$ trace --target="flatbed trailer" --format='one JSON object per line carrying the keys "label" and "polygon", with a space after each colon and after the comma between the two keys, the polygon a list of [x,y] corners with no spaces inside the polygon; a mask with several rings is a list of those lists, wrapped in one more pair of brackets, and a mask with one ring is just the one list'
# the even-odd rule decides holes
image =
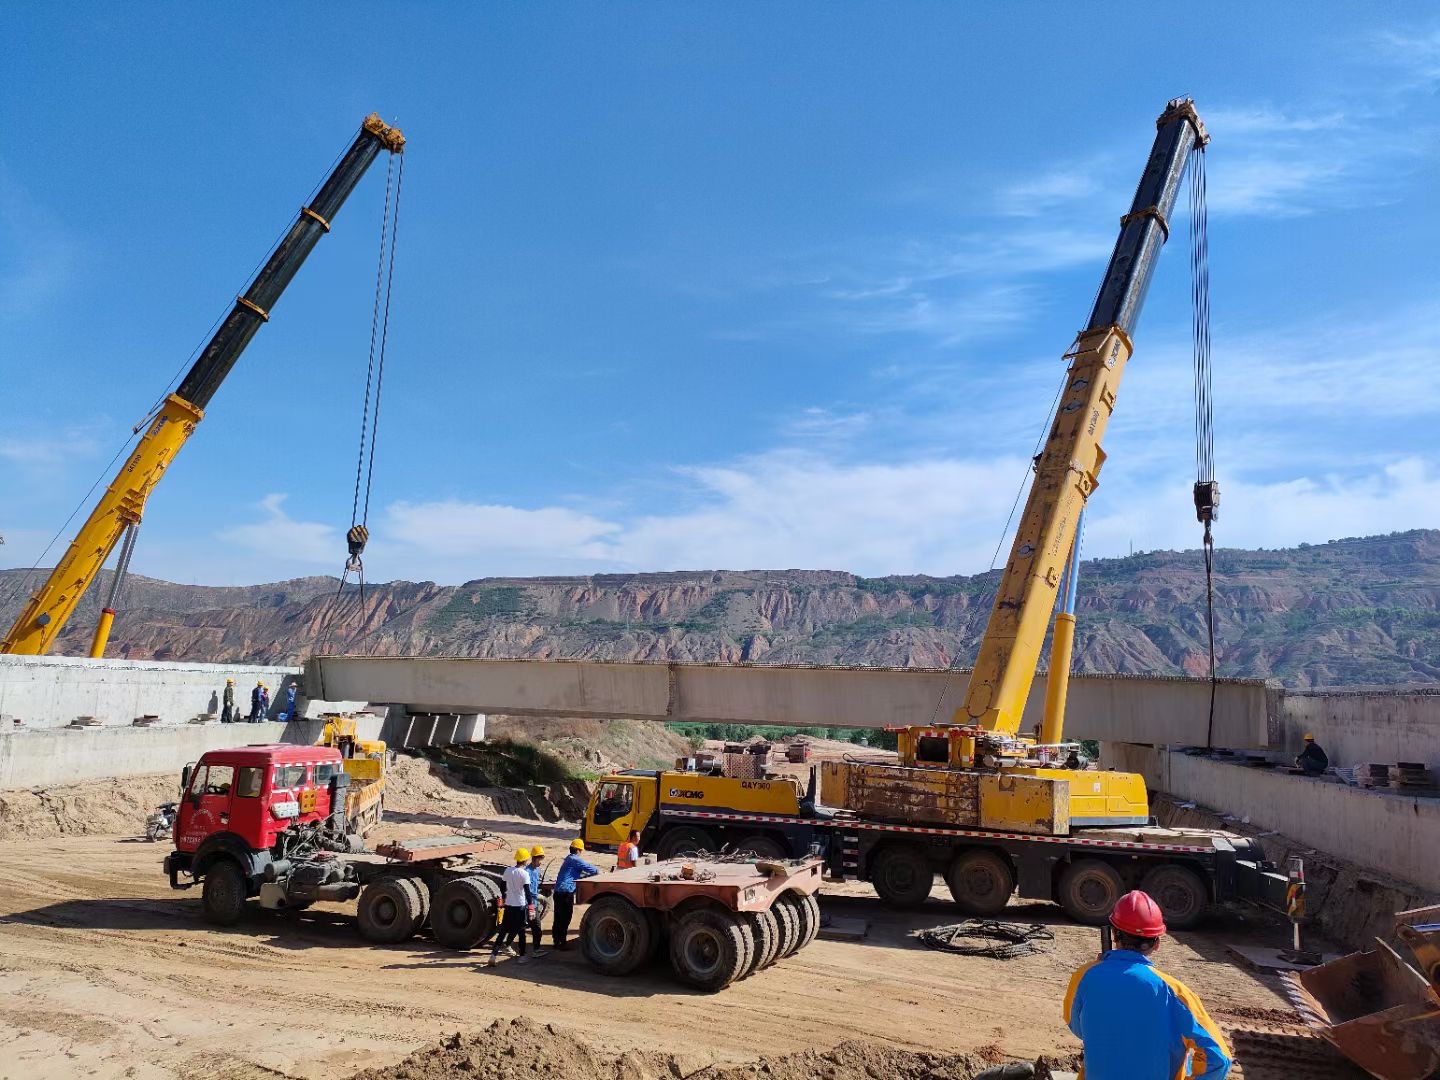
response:
{"label": "flatbed trailer", "polygon": [[676,859],[604,873],[577,881],[576,903],[589,905],[580,927],[581,950],[592,967],[605,974],[625,976],[665,951],[678,979],[698,989],[715,992],[804,948],[819,934],[820,916],[816,895],[822,880],[822,860],[812,857],[788,860],[754,858],[740,861]]}

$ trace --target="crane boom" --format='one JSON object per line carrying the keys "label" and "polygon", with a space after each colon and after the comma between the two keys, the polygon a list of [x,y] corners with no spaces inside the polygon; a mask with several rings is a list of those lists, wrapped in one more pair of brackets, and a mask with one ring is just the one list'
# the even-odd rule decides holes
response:
{"label": "crane boom", "polygon": [[954,716],[954,723],[1008,736],[1018,731],[1066,563],[1072,553],[1079,516],[1096,485],[1105,457],[1101,444],[1125,366],[1132,353],[1131,335],[1140,314],[1158,256],[1168,236],[1168,223],[1191,151],[1209,139],[1191,101],[1176,98],[1159,117],[1152,151],[1127,213],[1087,325],[1067,354],[1068,378],[1035,470],[1035,476],[978,654],[965,700]]}
{"label": "crane boom", "polygon": [[[252,281],[190,369],[175,392],[166,396],[132,451],[49,576],[31,598],[0,644],[0,653],[42,654],[48,651],[123,534],[141,521],[148,496],[201,420],[207,405],[281,295],[380,151],[403,152],[404,135],[373,114],[365,119],[354,141]],[[112,612],[107,607],[96,635],[95,655],[102,654]]]}

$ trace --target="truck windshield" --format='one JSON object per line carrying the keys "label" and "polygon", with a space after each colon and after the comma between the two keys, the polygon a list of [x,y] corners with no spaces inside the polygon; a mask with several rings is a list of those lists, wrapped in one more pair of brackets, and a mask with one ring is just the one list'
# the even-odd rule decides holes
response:
{"label": "truck windshield", "polygon": [[313,774],[314,784],[321,786],[328,785],[333,776],[339,773],[343,767],[338,763],[321,763],[314,766]]}
{"label": "truck windshield", "polygon": [[600,786],[595,813],[596,824],[606,824],[626,815],[631,811],[633,796],[633,786],[628,783],[605,783]]}
{"label": "truck windshield", "polygon": [[286,790],[294,788],[304,783],[306,772],[306,765],[276,765],[275,770],[274,789],[279,790]]}
{"label": "truck windshield", "polygon": [[236,793],[237,797],[256,798],[261,794],[264,772],[261,766],[240,767],[236,784]]}

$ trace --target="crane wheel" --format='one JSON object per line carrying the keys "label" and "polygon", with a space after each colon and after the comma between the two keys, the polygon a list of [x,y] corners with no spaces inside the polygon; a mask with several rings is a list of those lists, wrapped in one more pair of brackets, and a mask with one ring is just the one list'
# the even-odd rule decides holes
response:
{"label": "crane wheel", "polygon": [[675,973],[682,981],[698,989],[709,992],[719,991],[742,976],[752,965],[754,939],[747,926],[735,913],[706,907],[693,909],[681,917],[671,933],[670,956]]}
{"label": "crane wheel", "polygon": [[499,897],[499,887],[485,877],[471,876],[452,879],[441,886],[434,896],[430,916],[431,931],[438,943],[451,949],[468,950],[482,943],[494,933],[497,922],[496,902]]}
{"label": "crane wheel", "polygon": [[684,826],[666,832],[657,845],[657,856],[663,860],[687,855],[712,853],[718,850],[718,846],[713,835],[703,828]]}
{"label": "crane wheel", "polygon": [[872,862],[870,877],[877,894],[890,906],[900,908],[911,908],[919,906],[929,897],[934,882],[934,872],[924,850],[910,845],[899,845],[882,849]]}
{"label": "crane wheel", "polygon": [[741,977],[745,977],[765,967],[778,948],[779,927],[772,913],[766,912],[745,912],[741,914],[742,920],[747,924],[748,930],[754,941],[754,946],[751,964]]}
{"label": "crane wheel", "polygon": [[1188,867],[1176,864],[1164,864],[1149,870],[1142,878],[1140,888],[1151,896],[1159,906],[1168,929],[1190,929],[1201,921],[1209,905],[1209,891],[1205,882],[1198,873]]}
{"label": "crane wheel", "polygon": [[1060,876],[1058,900],[1061,906],[1072,919],[1088,925],[1102,925],[1125,890],[1121,876],[1110,864],[1097,859],[1082,859],[1069,865]]}
{"label": "crane wheel", "polygon": [[799,912],[780,897],[773,902],[770,910],[776,918],[780,930],[779,941],[775,957],[777,961],[792,955],[799,947],[802,929]]}
{"label": "crane wheel", "polygon": [[648,914],[623,897],[608,894],[590,904],[582,921],[579,934],[583,954],[592,967],[606,975],[623,976],[633,972],[652,955],[653,927]]}
{"label": "crane wheel", "polygon": [[227,857],[216,858],[206,869],[202,893],[202,905],[206,921],[218,926],[230,926],[236,924],[243,915],[248,895],[248,883],[242,869],[234,859]]}
{"label": "crane wheel", "polygon": [[383,877],[370,882],[362,891],[357,907],[357,919],[362,936],[368,941],[379,944],[392,944],[407,940],[414,935],[422,920],[423,910],[419,887],[415,883],[405,878]]}
{"label": "crane wheel", "polygon": [[780,843],[771,837],[761,834],[752,834],[736,843],[734,849],[736,853],[750,854],[762,859],[783,859],[788,857],[788,852]]}
{"label": "crane wheel", "polygon": [[975,917],[992,917],[1004,910],[1015,888],[1015,877],[1009,862],[997,852],[985,849],[974,849],[957,855],[947,872],[946,880],[954,901],[964,914]]}

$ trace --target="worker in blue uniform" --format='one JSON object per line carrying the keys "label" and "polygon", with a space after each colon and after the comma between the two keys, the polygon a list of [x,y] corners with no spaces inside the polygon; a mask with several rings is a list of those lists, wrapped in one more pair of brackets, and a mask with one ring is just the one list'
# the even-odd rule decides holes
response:
{"label": "worker in blue uniform", "polygon": [[1074,973],[1064,1002],[1064,1017],[1072,1032],[1084,1042],[1083,1080],[1221,1080],[1229,1074],[1233,1057],[1220,1031],[1196,995],[1177,979],[1154,968],[1151,959],[1167,930],[1160,909],[1149,894],[1136,890],[1120,898],[1109,919],[1116,934],[1116,946]]}

